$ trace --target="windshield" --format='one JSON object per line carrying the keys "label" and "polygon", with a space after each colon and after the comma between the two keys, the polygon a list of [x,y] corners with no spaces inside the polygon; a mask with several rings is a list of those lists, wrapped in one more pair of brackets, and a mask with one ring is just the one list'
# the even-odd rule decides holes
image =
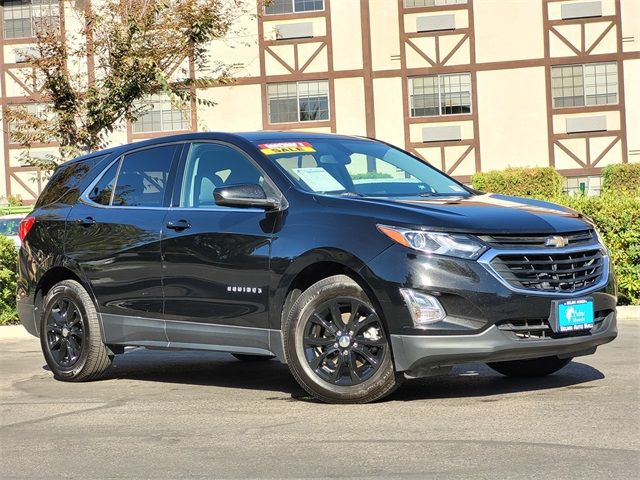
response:
{"label": "windshield", "polygon": [[255,142],[262,153],[279,165],[294,183],[304,190],[317,193],[341,195],[374,196],[465,196],[470,194],[462,186],[425,163],[391,146],[376,141],[338,138],[325,138],[308,142],[290,141],[275,143]]}
{"label": "windshield", "polygon": [[18,218],[12,218],[10,219],[0,219],[0,235],[9,236],[13,236],[18,235],[18,230],[20,219]]}

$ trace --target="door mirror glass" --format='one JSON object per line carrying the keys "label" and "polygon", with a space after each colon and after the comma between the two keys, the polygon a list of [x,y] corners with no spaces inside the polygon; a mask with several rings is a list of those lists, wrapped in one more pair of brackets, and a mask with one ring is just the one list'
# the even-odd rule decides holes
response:
{"label": "door mirror glass", "polygon": [[279,208],[280,202],[274,198],[269,198],[262,187],[257,184],[238,184],[225,187],[216,188],[213,193],[215,204],[222,206],[251,207],[264,208],[268,210]]}

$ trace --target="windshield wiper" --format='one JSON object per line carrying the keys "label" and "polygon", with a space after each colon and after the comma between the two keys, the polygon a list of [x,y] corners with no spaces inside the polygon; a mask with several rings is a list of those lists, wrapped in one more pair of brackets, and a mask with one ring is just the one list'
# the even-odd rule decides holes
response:
{"label": "windshield wiper", "polygon": [[363,194],[358,192],[351,192],[347,191],[340,194],[340,196],[347,197],[364,197],[367,196]]}
{"label": "windshield wiper", "polygon": [[441,197],[462,196],[466,196],[464,192],[456,193],[450,193],[428,192],[421,192],[417,194],[417,196],[422,197]]}

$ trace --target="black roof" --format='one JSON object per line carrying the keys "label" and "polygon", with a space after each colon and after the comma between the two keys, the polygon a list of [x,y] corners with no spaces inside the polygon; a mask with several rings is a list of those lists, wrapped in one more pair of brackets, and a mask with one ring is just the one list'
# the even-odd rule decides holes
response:
{"label": "black roof", "polygon": [[224,132],[194,132],[182,134],[162,136],[147,140],[113,147],[106,149],[90,153],[75,158],[66,163],[71,163],[99,156],[108,155],[115,152],[119,153],[128,150],[134,146],[141,147],[162,143],[169,141],[184,141],[200,139],[225,140],[242,139],[251,142],[261,141],[268,142],[299,141],[319,140],[324,138],[365,139],[364,137],[358,137],[328,133],[303,132],[299,131],[251,131],[234,133]]}
{"label": "black roof", "polygon": [[250,132],[241,132],[233,134],[253,142],[265,140],[266,141],[275,141],[298,140],[303,141],[311,139],[336,138],[344,138],[346,139],[361,138],[352,136],[328,133],[304,132],[296,131],[254,131]]}

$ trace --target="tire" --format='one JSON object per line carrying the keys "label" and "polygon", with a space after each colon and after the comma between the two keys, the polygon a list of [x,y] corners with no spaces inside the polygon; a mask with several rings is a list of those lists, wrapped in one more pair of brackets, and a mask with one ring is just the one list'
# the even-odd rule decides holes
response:
{"label": "tire", "polygon": [[54,285],[46,296],[44,302],[44,313],[41,318],[40,331],[41,346],[45,359],[55,378],[64,381],[77,382],[97,379],[108,369],[112,362],[112,356],[102,341],[101,329],[96,309],[87,291],[75,280],[65,280]]}
{"label": "tire", "polygon": [[378,316],[372,303],[358,284],[347,276],[337,275],[321,280],[304,291],[291,308],[283,323],[284,350],[288,365],[294,377],[303,389],[316,398],[327,403],[366,403],[378,400],[390,394],[400,383],[401,377],[394,372],[391,351],[382,319]]}
{"label": "tire", "polygon": [[497,372],[510,377],[522,377],[527,378],[542,377],[554,373],[567,365],[573,358],[558,359],[560,358],[551,355],[550,357],[545,357],[523,360],[487,363],[488,366]]}
{"label": "tire", "polygon": [[238,360],[244,362],[262,362],[274,359],[276,356],[257,355],[245,354],[237,354],[235,353],[231,355]]}

